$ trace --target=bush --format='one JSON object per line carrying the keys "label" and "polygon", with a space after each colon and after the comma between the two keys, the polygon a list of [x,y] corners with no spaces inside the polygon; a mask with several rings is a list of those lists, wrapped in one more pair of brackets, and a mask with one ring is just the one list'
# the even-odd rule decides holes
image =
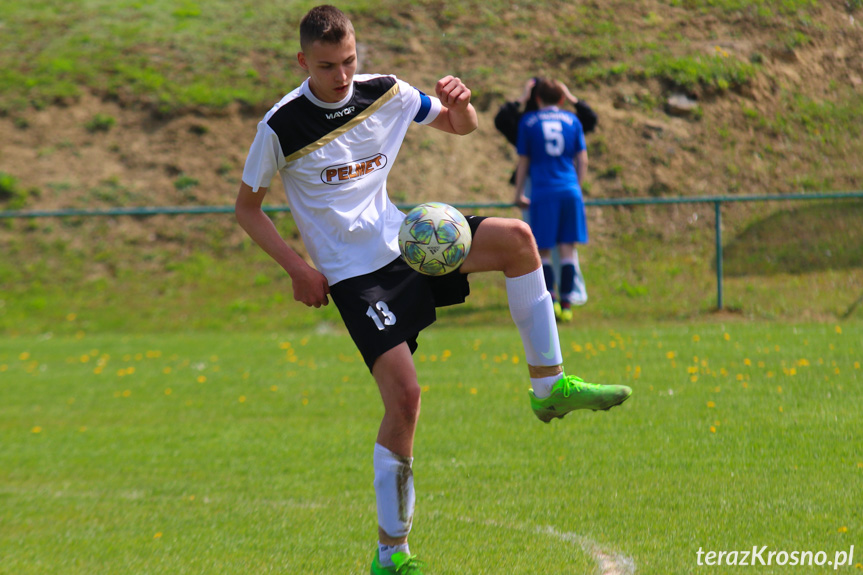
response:
{"label": "bush", "polygon": [[684,89],[690,90],[700,87],[711,88],[722,91],[748,84],[755,76],[757,72],[756,64],[742,61],[726,56],[723,51],[715,56],[688,56],[681,58],[666,58],[656,55],[648,65],[647,75],[660,78]]}
{"label": "bush", "polygon": [[199,182],[196,178],[183,174],[181,174],[174,182],[175,188],[179,191],[183,191],[188,190],[197,186]]}
{"label": "bush", "polygon": [[100,132],[107,132],[115,125],[116,121],[112,116],[101,114],[96,114],[92,119],[85,124],[85,128],[91,133]]}
{"label": "bush", "polygon": [[0,202],[6,203],[6,209],[14,210],[24,207],[27,197],[27,193],[19,187],[17,178],[5,172],[0,172]]}
{"label": "bush", "polygon": [[17,187],[18,183],[16,178],[4,172],[0,172],[0,201],[6,201],[17,195]]}

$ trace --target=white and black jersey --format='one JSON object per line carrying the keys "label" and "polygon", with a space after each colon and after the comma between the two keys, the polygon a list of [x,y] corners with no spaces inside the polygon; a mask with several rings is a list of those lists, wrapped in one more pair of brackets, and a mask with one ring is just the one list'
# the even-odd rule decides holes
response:
{"label": "white and black jersey", "polygon": [[330,284],[379,269],[400,255],[396,236],[404,216],[388,198],[386,180],[411,122],[428,124],[440,114],[441,102],[393,76],[377,75],[356,75],[349,94],[339,103],[323,103],[313,95],[306,81],[274,106],[260,122],[244,168],[243,181],[255,191],[268,186],[277,172],[281,175],[287,198],[305,246],[318,270],[325,275]]}

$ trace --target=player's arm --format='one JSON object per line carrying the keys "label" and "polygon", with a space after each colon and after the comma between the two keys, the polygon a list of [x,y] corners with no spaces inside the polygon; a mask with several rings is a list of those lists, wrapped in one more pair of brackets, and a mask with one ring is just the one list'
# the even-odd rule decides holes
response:
{"label": "player's arm", "polygon": [[563,82],[558,81],[557,84],[562,88],[565,99],[574,105],[578,102],[578,98],[573,95],[568,88]]}
{"label": "player's arm", "polygon": [[588,154],[586,150],[582,150],[576,154],[574,158],[574,165],[580,186],[584,183],[588,167]]}
{"label": "player's arm", "polygon": [[291,278],[295,299],[308,306],[318,307],[328,304],[329,287],[325,276],[310,266],[284,241],[272,221],[262,210],[262,204],[268,188],[261,187],[256,193],[248,184],[242,182],[235,204],[235,214],[239,224],[253,240],[285,270]]}
{"label": "player's arm", "polygon": [[525,196],[524,191],[529,169],[530,160],[528,156],[520,155],[516,169],[515,194],[514,202],[517,207],[522,208],[527,208],[531,201]]}
{"label": "player's arm", "polygon": [[536,78],[530,78],[526,83],[523,89],[522,95],[520,97],[518,101],[521,109],[524,110],[527,104],[530,100],[530,95],[531,95],[536,84]]}
{"label": "player's arm", "polygon": [[471,92],[460,79],[452,76],[447,76],[436,82],[436,95],[440,99],[442,106],[441,112],[429,125],[440,130],[457,135],[465,135],[474,131],[478,125],[478,121],[476,111],[470,102]]}

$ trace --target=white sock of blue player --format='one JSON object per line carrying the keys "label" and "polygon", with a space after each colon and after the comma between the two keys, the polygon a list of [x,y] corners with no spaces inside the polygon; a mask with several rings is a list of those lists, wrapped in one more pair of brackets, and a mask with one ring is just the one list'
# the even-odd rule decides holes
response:
{"label": "white sock of blue player", "polygon": [[[374,486],[376,497],[379,528],[392,539],[406,538],[411,529],[415,503],[415,497],[412,467],[413,458],[399,456],[376,442],[374,449],[373,465],[375,473]],[[396,552],[409,552],[407,541],[402,544],[396,545],[379,544],[379,559],[382,566],[392,566],[391,555]]]}
{"label": "white sock of blue player", "polygon": [[516,278],[505,278],[509,308],[513,319],[520,333],[530,374],[531,384],[535,395],[539,398],[548,397],[553,386],[560,378],[563,371],[561,350],[551,295],[546,287],[542,267],[533,272]]}

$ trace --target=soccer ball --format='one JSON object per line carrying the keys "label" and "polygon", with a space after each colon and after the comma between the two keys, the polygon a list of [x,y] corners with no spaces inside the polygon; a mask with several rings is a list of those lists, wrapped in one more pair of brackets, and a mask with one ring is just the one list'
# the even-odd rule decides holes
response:
{"label": "soccer ball", "polygon": [[471,231],[466,219],[458,210],[447,204],[435,202],[418,205],[408,212],[401,226],[398,239],[400,251],[408,264],[418,272],[432,276],[439,276],[452,272],[462,264],[467,256],[471,246]]}

